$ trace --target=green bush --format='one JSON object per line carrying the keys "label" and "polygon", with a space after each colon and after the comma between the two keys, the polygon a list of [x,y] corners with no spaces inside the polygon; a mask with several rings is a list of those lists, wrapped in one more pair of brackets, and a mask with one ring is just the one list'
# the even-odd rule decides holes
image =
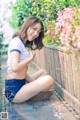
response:
{"label": "green bush", "polygon": [[[15,28],[16,28],[16,30],[19,28],[25,19],[26,18],[30,16],[35,16],[39,17],[42,21],[44,25],[45,30],[45,34],[49,29],[48,25],[50,21],[51,22],[53,23],[52,29],[54,30],[55,24],[55,22],[58,16],[57,17],[57,12],[63,10],[65,7],[74,6],[78,5],[80,1],[78,0],[17,0],[15,4],[12,7],[12,16],[10,20],[11,25]],[[52,45],[52,41],[50,35],[46,34],[48,35],[45,35],[44,43],[46,44],[50,43],[49,44],[51,43]],[[53,42],[59,45],[59,42],[57,41]]]}

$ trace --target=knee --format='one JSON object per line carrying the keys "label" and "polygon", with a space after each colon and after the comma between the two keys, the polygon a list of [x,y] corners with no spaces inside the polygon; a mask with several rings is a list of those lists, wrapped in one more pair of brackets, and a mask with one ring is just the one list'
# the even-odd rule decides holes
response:
{"label": "knee", "polygon": [[48,75],[44,75],[46,76],[43,76],[43,80],[45,81],[41,82],[45,84],[44,85],[52,86],[54,84],[54,80],[53,80],[52,76]]}
{"label": "knee", "polygon": [[54,84],[54,80],[52,76],[48,75],[46,76],[47,78],[48,83],[52,86]]}
{"label": "knee", "polygon": [[51,87],[54,83],[54,81],[52,77],[53,76],[47,75],[44,76],[38,79],[38,81],[37,81],[40,87],[41,86],[42,88],[42,86],[45,87],[43,86]]}

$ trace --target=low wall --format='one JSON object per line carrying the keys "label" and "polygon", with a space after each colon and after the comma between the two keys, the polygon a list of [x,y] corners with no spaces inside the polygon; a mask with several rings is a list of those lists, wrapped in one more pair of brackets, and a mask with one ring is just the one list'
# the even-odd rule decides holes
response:
{"label": "low wall", "polygon": [[34,61],[34,62],[42,68],[46,69],[50,75],[52,75],[55,80],[55,83],[54,88],[65,101],[66,99],[66,103],[67,101],[69,105],[71,105],[80,115],[80,56],[76,55],[66,54],[62,48],[58,47],[47,47],[43,48],[43,49],[39,51],[39,50],[36,51],[36,55]]}

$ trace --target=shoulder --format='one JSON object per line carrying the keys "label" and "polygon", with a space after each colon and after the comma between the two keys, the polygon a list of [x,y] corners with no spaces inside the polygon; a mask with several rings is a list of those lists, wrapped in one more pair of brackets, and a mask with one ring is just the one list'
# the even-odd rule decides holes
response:
{"label": "shoulder", "polygon": [[17,37],[13,38],[10,42],[10,44],[21,44],[21,42],[19,38]]}
{"label": "shoulder", "polygon": [[14,38],[10,41],[8,50],[11,51],[15,51],[16,50],[21,52],[22,50],[22,44],[21,40],[17,37]]}

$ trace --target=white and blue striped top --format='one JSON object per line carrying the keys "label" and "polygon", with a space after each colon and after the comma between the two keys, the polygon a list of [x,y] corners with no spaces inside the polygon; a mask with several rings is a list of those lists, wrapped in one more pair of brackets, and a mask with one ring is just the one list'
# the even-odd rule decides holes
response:
{"label": "white and blue striped top", "polygon": [[[30,54],[25,45],[22,39],[18,37],[13,38],[11,41],[10,41],[8,49],[8,53],[7,66],[7,73],[8,73],[12,72],[11,68],[10,59],[10,52],[11,52],[15,51],[20,53],[20,57],[19,62],[20,62],[30,57]],[[13,57],[13,59],[14,59],[14,58]]]}

